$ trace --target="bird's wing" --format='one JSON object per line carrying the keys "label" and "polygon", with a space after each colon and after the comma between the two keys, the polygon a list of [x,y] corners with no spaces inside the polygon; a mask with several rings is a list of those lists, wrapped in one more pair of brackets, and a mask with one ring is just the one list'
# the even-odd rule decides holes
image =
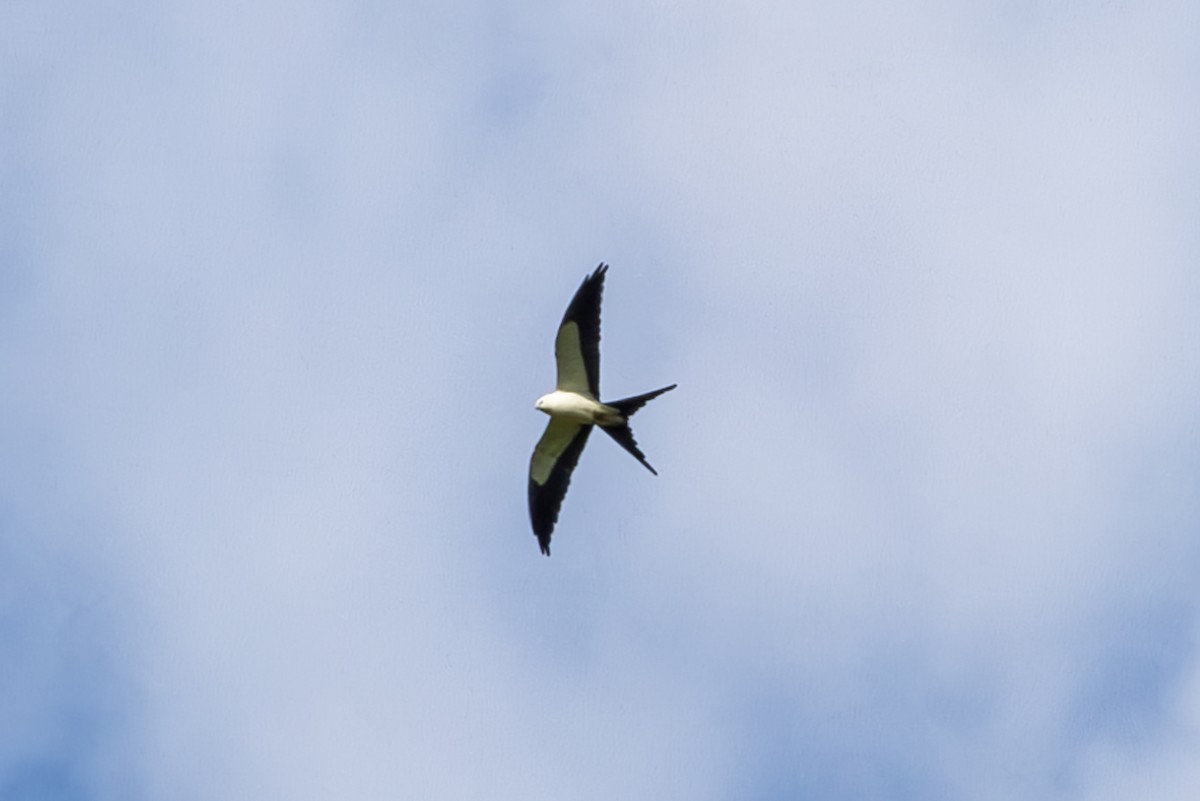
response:
{"label": "bird's wing", "polygon": [[557,390],[588,394],[599,400],[600,359],[599,354],[601,301],[604,277],[608,267],[602,262],[593,273],[585,278],[565,312],[556,337],[555,350],[557,369]]}
{"label": "bird's wing", "polygon": [[531,459],[528,495],[531,522],[542,552],[549,556],[549,544],[554,527],[573,472],[593,426],[560,419],[552,418],[535,448]]}

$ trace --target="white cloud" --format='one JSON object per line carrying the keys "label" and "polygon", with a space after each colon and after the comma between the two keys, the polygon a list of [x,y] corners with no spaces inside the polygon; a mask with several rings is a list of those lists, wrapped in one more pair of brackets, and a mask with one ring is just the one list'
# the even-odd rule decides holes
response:
{"label": "white cloud", "polygon": [[[110,775],[80,772],[98,796],[133,780],[149,795],[664,797],[742,796],[1119,797],[1186,787],[1195,750],[1190,585],[1194,572],[1196,339],[1193,335],[1195,171],[1188,7],[1065,11],[774,7],[519,10],[307,5],[293,11],[187,6],[135,17],[53,21],[54,40],[81,44],[75,61],[11,50],[8,172],[27,163],[31,228],[15,232],[28,278],[0,334],[9,394],[3,441],[43,461],[5,502],[66,555],[44,563],[46,581],[69,585],[69,562],[101,593],[111,676],[70,693],[121,699],[97,746],[69,757],[129,766]],[[605,388],[625,394],[677,380],[682,386],[638,417],[639,439],[662,474],[656,481],[603,440],[590,445],[565,508],[553,560],[540,560],[524,519],[523,467],[540,421],[529,405],[551,379],[549,333],[580,276],[601,258],[612,261],[605,319]],[[36,638],[19,671],[27,731],[51,731],[60,694],[36,666],[69,664],[58,643]],[[5,742],[0,773],[63,749],[50,735]],[[32,632],[51,613],[29,588],[5,608]],[[51,529],[62,497],[85,523]],[[37,551],[10,537],[2,542],[27,562]],[[50,448],[15,432],[49,431]]]}

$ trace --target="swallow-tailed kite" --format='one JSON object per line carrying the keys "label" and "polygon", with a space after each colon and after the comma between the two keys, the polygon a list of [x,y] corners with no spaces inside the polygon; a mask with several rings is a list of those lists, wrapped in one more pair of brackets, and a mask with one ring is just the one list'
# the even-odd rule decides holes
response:
{"label": "swallow-tailed kite", "polygon": [[627,420],[653,398],[675,388],[675,384],[645,394],[606,403],[599,401],[599,354],[601,297],[607,265],[601,263],[595,271],[585,278],[567,309],[558,330],[555,345],[557,372],[556,390],[537,399],[535,408],[550,415],[550,422],[535,448],[531,461],[528,493],[531,522],[542,552],[548,556],[551,537],[571,476],[594,425],[598,425],[652,473],[657,474],[635,441]]}

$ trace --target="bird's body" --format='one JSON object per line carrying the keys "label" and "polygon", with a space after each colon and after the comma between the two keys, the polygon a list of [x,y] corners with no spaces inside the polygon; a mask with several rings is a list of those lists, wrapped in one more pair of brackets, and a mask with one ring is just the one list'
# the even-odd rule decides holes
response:
{"label": "bird's body", "polygon": [[535,405],[537,409],[545,412],[553,417],[585,424],[614,425],[624,421],[616,408],[601,403],[588,394],[560,390],[556,390],[539,398]]}
{"label": "bird's body", "polygon": [[601,264],[592,274],[585,278],[563,317],[555,342],[557,389],[538,399],[534,407],[551,417],[545,432],[535,447],[530,466],[529,503],[531,522],[542,552],[549,556],[549,543],[571,476],[593,427],[598,425],[651,472],[657,474],[637,445],[627,419],[654,397],[675,388],[675,384],[645,394],[607,403],[599,401],[599,364],[600,308],[606,264]]}

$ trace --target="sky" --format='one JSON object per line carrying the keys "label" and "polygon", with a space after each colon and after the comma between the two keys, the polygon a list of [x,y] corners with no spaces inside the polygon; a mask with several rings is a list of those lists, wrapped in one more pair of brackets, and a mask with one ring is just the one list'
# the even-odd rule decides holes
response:
{"label": "sky", "polygon": [[[1193,800],[1200,789],[1200,427],[1200,151],[1200,4],[1189,2],[641,3],[426,2],[13,2],[0,14],[0,799],[429,798]],[[601,261],[610,262],[603,318],[603,397],[680,385],[639,413],[634,428],[657,479],[605,438],[590,440],[562,510],[550,560],[539,554],[525,508],[528,458],[546,420],[532,405],[554,382],[552,335],[578,282]]]}

